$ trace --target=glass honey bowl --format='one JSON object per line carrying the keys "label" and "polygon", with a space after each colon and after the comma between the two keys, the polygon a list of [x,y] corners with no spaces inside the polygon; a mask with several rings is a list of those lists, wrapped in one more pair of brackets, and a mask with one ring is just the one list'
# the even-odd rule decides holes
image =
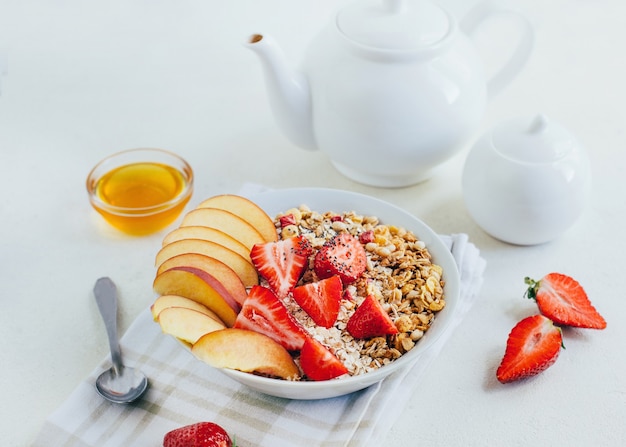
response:
{"label": "glass honey bowl", "polygon": [[192,168],[185,160],[173,153],[165,150],[152,148],[137,148],[116,153],[102,160],[92,169],[87,178],[86,185],[90,201],[95,210],[111,225],[125,233],[133,235],[146,235],[163,229],[175,220],[182,212],[192,195],[194,177]]}

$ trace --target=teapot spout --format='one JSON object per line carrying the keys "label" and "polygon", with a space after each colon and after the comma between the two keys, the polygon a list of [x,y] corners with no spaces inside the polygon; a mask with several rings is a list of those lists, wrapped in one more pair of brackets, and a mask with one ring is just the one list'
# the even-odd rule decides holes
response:
{"label": "teapot spout", "polygon": [[309,150],[317,150],[317,145],[312,131],[311,98],[308,81],[304,75],[290,68],[282,51],[271,37],[255,34],[248,39],[246,46],[257,54],[261,61],[268,95],[272,111],[279,127],[289,140],[296,145]]}

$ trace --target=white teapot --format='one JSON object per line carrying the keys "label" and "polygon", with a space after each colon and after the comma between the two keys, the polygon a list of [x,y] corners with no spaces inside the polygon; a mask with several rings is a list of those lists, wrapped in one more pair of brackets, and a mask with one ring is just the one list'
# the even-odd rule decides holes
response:
{"label": "white teapot", "polygon": [[359,0],[338,12],[333,21],[325,27],[308,48],[299,69],[292,69],[272,37],[255,34],[245,44],[261,58],[270,102],[279,127],[294,144],[303,148],[325,152],[335,167],[347,177],[365,184],[384,187],[399,187],[414,184],[430,177],[432,169],[455,155],[480,124],[488,98],[496,94],[516,76],[530,55],[533,43],[533,29],[523,17],[512,11],[505,11],[521,24],[521,37],[509,60],[490,80],[486,80],[482,63],[473,44],[468,37],[487,17],[503,11],[488,4],[480,5],[469,13],[460,24],[446,11],[426,0]]}

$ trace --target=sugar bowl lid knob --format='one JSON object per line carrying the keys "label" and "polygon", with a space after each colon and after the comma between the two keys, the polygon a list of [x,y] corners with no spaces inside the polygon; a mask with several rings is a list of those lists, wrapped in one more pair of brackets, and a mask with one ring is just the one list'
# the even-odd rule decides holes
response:
{"label": "sugar bowl lid knob", "polygon": [[502,155],[515,161],[529,163],[552,163],[569,155],[572,151],[577,149],[578,144],[570,132],[559,124],[551,120],[545,114],[538,114],[531,118],[525,117],[515,118],[504,122],[495,128],[492,133],[492,140],[494,148]]}

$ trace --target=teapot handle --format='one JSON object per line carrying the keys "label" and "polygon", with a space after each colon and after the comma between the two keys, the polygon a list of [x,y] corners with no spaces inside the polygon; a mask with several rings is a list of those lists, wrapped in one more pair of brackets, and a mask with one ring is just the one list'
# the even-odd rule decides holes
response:
{"label": "teapot handle", "polygon": [[490,101],[496,96],[519,74],[527,62],[530,56],[534,46],[534,30],[532,25],[528,19],[519,12],[506,7],[491,1],[486,1],[478,4],[471,10],[467,13],[460,23],[461,30],[471,37],[472,35],[486,19],[493,15],[505,15],[514,20],[520,25],[521,36],[517,45],[509,59],[487,82],[487,96]]}

